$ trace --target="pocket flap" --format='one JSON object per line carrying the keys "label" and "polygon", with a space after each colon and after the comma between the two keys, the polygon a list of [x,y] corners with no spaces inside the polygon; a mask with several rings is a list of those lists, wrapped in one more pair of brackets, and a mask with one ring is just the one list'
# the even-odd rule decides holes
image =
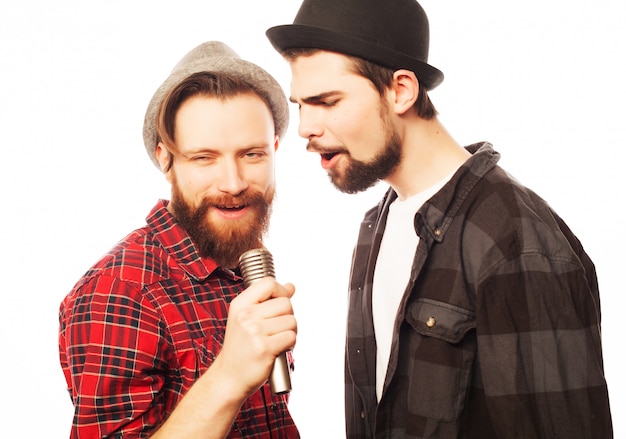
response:
{"label": "pocket flap", "polygon": [[433,337],[452,343],[457,343],[461,341],[466,333],[471,329],[475,328],[475,313],[465,309],[451,305],[447,303],[428,299],[420,299],[410,304],[407,311],[406,318],[410,325],[419,333],[426,336]]}

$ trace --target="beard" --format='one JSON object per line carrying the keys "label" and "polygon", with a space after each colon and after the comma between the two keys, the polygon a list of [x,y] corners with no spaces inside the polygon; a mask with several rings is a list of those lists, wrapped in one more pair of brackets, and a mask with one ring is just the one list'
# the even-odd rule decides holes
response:
{"label": "beard", "polygon": [[381,118],[383,122],[383,127],[385,131],[385,143],[383,149],[376,155],[372,161],[368,162],[357,160],[351,157],[347,150],[343,149],[343,152],[348,160],[348,164],[342,173],[334,168],[329,171],[328,175],[333,185],[342,192],[352,194],[364,191],[375,185],[379,181],[385,179],[396,169],[400,162],[402,157],[402,142],[399,135],[393,126],[388,113],[388,109],[381,101]]}
{"label": "beard", "polygon": [[[268,230],[272,204],[275,191],[273,187],[264,194],[247,190],[238,196],[225,194],[213,197],[205,197],[197,208],[191,205],[184,199],[175,177],[172,186],[172,210],[177,221],[189,235],[201,257],[211,257],[220,267],[233,268],[238,265],[239,256],[246,251],[261,246],[264,236]],[[210,208],[218,206],[239,206],[244,205],[253,213],[246,218],[235,221],[216,222],[211,220],[209,213]]]}
{"label": "beard", "polygon": [[361,161],[348,157],[349,162],[342,176],[338,170],[332,169],[329,172],[329,177],[333,185],[339,190],[345,193],[352,194],[364,191],[368,189],[387,177],[394,171],[400,162],[402,157],[401,148],[401,142],[398,135],[394,132],[387,140],[384,148],[372,161],[368,162]]}

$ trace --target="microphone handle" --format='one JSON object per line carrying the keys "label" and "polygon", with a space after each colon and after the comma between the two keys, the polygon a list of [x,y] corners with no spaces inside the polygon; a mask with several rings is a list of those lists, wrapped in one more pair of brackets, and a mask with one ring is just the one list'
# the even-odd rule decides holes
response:
{"label": "microphone handle", "polygon": [[[240,256],[239,263],[241,272],[244,282],[246,288],[258,280],[264,277],[270,277],[275,278],[273,258],[270,252],[264,248],[258,248],[247,251]],[[270,387],[273,394],[283,394],[288,393],[292,390],[291,383],[290,370],[285,351],[276,357],[269,377]]]}

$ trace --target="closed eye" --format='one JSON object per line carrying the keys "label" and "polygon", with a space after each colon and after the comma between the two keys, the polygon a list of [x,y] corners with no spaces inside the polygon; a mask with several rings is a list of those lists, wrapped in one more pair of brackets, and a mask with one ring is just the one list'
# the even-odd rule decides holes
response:
{"label": "closed eye", "polygon": [[339,101],[340,100],[336,99],[334,100],[328,100],[320,101],[319,105],[326,107],[332,107],[336,105]]}
{"label": "closed eye", "polygon": [[209,163],[215,160],[215,156],[211,155],[195,155],[191,157],[188,157],[188,161],[189,160],[193,162],[205,163]]}
{"label": "closed eye", "polygon": [[330,91],[332,92],[323,93],[319,95],[308,97],[302,100],[303,103],[309,105],[316,106],[331,107],[337,105],[340,101],[342,94],[337,91]]}

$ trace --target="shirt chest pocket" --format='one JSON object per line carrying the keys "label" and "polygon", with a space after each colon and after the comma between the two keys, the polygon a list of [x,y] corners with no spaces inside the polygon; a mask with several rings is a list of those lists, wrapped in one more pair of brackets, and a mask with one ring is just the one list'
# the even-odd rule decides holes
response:
{"label": "shirt chest pocket", "polygon": [[451,422],[458,418],[463,409],[470,382],[471,373],[476,353],[475,316],[473,312],[442,302],[426,299],[419,299],[408,306],[406,316],[410,333],[406,339],[409,358],[407,362],[408,393],[407,402],[409,411],[417,415],[446,422]]}
{"label": "shirt chest pocket", "polygon": [[194,381],[211,365],[220,351],[223,343],[225,330],[225,322],[217,318],[198,304],[192,303],[185,307],[170,306],[164,309],[164,314],[166,318],[169,332],[171,336],[178,363],[176,369],[187,371],[185,375],[192,374]]}
{"label": "shirt chest pocket", "polygon": [[202,373],[211,365],[220,351],[223,343],[223,334],[218,330],[216,329],[210,332],[209,330],[207,336],[196,336],[191,339],[193,348],[199,362],[198,370]]}

